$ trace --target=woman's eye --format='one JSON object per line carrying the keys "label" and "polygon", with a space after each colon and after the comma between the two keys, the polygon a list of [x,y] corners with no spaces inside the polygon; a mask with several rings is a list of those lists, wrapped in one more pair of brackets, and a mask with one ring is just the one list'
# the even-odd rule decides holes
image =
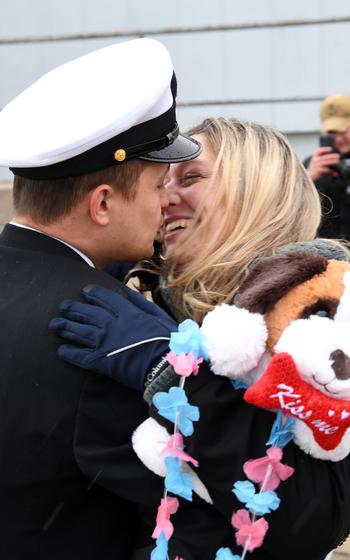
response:
{"label": "woman's eye", "polygon": [[186,184],[185,185],[193,182],[201,177],[199,174],[191,173],[187,173],[189,174],[184,175],[181,180],[182,184]]}

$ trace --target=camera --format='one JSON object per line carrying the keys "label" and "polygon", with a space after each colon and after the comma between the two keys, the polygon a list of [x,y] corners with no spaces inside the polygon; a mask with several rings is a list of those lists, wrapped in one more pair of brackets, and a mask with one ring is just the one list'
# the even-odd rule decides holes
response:
{"label": "camera", "polygon": [[340,159],[339,163],[331,166],[330,167],[338,172],[345,182],[349,185],[350,183],[350,158],[345,157],[341,155],[339,151],[335,145],[335,135],[331,134],[324,134],[326,135],[321,135],[319,141],[320,147],[331,147],[333,151],[340,154]]}
{"label": "camera", "polygon": [[331,147],[332,149],[332,151],[339,153],[336,147],[335,142],[335,135],[331,134],[324,134],[326,135],[321,135],[319,139],[319,143],[320,147]]}

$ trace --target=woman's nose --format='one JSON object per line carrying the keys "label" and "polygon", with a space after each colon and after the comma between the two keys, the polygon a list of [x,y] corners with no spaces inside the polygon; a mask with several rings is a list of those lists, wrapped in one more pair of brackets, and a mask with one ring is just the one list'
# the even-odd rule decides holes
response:
{"label": "woman's nose", "polygon": [[167,183],[165,189],[167,192],[169,203],[169,205],[173,205],[178,204],[181,202],[181,197],[180,192],[178,187],[174,181],[170,181],[172,182]]}

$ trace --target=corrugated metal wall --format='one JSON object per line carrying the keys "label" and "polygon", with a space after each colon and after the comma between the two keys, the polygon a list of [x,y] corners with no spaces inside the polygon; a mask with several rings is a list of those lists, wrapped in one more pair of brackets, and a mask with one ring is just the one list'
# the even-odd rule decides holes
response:
{"label": "corrugated metal wall", "polygon": [[[348,42],[350,27],[350,0],[221,0],[178,0],[174,2],[159,0],[65,0],[2,0],[0,23],[0,107],[49,69],[89,51],[139,34],[152,35],[162,41],[170,50],[178,76],[179,86],[179,122],[184,129],[208,115],[226,115],[261,121],[276,127],[288,134],[298,154],[303,157],[316,147],[319,124],[318,114],[320,98],[332,93],[350,93],[350,60]],[[1,170],[0,180],[9,177],[8,172]]]}

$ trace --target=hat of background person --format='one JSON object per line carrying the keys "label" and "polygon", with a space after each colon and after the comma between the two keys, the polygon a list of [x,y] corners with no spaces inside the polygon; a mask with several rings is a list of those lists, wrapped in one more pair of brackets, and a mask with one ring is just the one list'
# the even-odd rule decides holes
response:
{"label": "hat of background person", "polygon": [[145,38],[120,43],[95,51],[56,68],[46,74],[8,104],[0,113],[0,165],[10,167],[14,174],[35,179],[52,179],[80,175],[115,165],[120,165],[123,161],[138,158],[153,162],[168,163],[188,160],[196,157],[202,151],[199,143],[180,134],[176,120],[176,80],[170,56],[165,47],[156,40]]}
{"label": "hat of background person", "polygon": [[350,96],[338,94],[327,97],[322,101],[320,111],[323,132],[329,133],[330,132],[344,133],[350,126]]}

